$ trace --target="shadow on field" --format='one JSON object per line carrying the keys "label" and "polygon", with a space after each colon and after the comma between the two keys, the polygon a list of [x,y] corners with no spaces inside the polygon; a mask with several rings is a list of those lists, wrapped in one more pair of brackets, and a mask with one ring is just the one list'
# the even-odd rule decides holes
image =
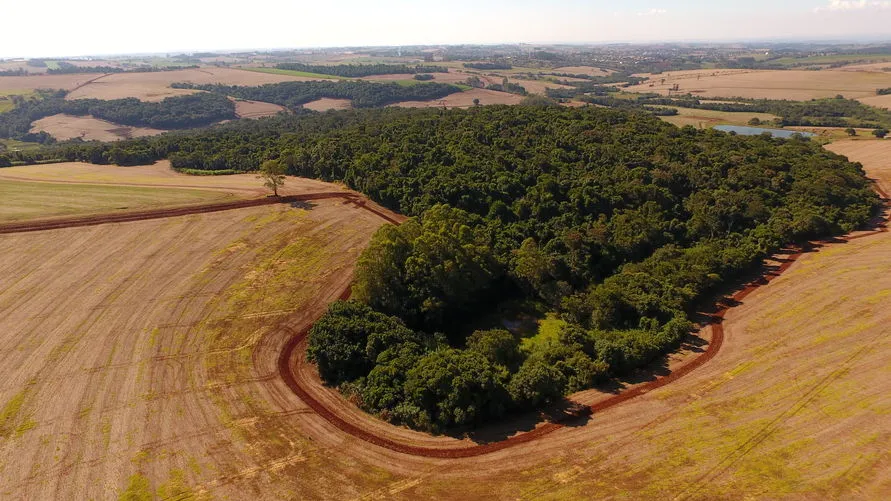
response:
{"label": "shadow on field", "polygon": [[307,210],[311,210],[318,205],[310,201],[293,201],[288,204],[291,208]]}

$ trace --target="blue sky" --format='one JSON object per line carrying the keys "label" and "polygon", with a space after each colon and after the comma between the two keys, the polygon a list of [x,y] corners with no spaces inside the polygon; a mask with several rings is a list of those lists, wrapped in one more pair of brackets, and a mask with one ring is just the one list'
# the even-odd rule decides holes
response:
{"label": "blue sky", "polygon": [[39,5],[19,0],[0,0],[0,57],[71,56],[79,55],[250,48],[522,42],[567,42],[725,40],[810,38],[814,39],[891,36],[891,0],[630,0],[626,1],[576,0],[452,0],[448,1],[370,0],[316,0],[311,2],[276,0],[191,0],[153,0],[149,2],[129,2],[118,0],[42,0]]}

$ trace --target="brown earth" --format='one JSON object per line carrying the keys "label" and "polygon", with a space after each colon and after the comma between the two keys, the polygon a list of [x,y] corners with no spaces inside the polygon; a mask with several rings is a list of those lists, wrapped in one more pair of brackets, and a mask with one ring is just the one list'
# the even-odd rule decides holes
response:
{"label": "brown earth", "polygon": [[693,70],[670,72],[657,75],[643,75],[650,77],[649,81],[627,88],[633,92],[654,92],[667,95],[672,87],[677,83],[681,92],[703,97],[727,97],[805,100],[832,97],[840,94],[852,99],[874,96],[877,88],[891,87],[891,73],[788,70]]}
{"label": "brown earth", "polygon": [[288,111],[285,107],[271,103],[239,99],[235,99],[236,110],[236,115],[240,118],[260,118],[269,116],[273,116],[282,111]]}
{"label": "brown earth", "polygon": [[452,94],[440,100],[426,101],[414,101],[398,103],[392,106],[420,108],[436,107],[459,108],[468,108],[474,106],[473,99],[479,99],[481,105],[489,105],[500,104],[515,105],[522,101],[523,97],[519,95],[483,89],[472,89],[463,92]]}
{"label": "brown earth", "polygon": [[[448,83],[460,83],[465,81],[466,79],[472,75],[451,69],[448,73],[429,73],[434,76],[433,82]],[[414,80],[414,74],[395,74],[391,75],[376,75],[359,78],[363,80],[385,82],[391,81]]]}
{"label": "brown earth", "polygon": [[57,114],[33,122],[31,132],[45,131],[58,140],[66,140],[76,138],[87,140],[110,141],[161,134],[164,130],[142,127],[133,127],[117,124],[89,116],[74,116],[63,114]]}

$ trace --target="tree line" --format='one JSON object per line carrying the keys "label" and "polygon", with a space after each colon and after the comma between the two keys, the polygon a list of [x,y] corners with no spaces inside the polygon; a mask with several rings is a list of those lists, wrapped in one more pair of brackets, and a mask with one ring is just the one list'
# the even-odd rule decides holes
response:
{"label": "tree line", "polygon": [[358,78],[376,75],[428,73],[447,73],[449,68],[441,66],[423,65],[388,64],[350,64],[328,65],[313,65],[301,63],[281,63],[276,65],[276,69],[305,72],[338,76],[346,78]]}
{"label": "tree line", "polygon": [[[677,346],[690,329],[697,306],[723,285],[732,282],[788,242],[825,237],[852,230],[868,220],[880,203],[861,168],[805,139],[736,136],[669,125],[646,113],[593,107],[578,109],[538,106],[494,106],[460,110],[412,110],[395,108],[292,115],[108,144],[67,144],[51,153],[69,160],[122,161],[168,158],[179,168],[253,170],[266,160],[277,160],[290,174],[342,183],[413,219],[403,225],[382,227],[359,259],[353,301],[335,303],[310,332],[309,353],[324,380],[352,396],[367,411],[415,428],[435,431],[480,424],[516,409],[531,409],[642,366]],[[497,314],[510,302],[523,311],[551,310],[566,322],[551,343],[526,343],[522,333],[505,329],[511,318]]]}
{"label": "tree line", "polygon": [[92,115],[93,117],[128,126],[168,129],[177,129],[203,127],[224,120],[236,118],[234,103],[224,96],[210,93],[199,93],[183,96],[170,97],[158,102],[144,102],[134,98],[111,100],[87,99],[65,100],[65,91],[46,91],[36,97],[28,99],[17,99],[15,108],[0,115],[0,137],[42,143],[54,142],[47,133],[30,133],[34,121],[57,114],[66,114],[78,116]]}
{"label": "tree line", "polygon": [[353,108],[366,108],[381,107],[405,101],[428,101],[438,99],[457,92],[461,92],[461,88],[454,85],[439,83],[427,83],[408,86],[404,86],[394,83],[381,83],[356,80],[338,81],[283,82],[276,84],[268,84],[256,87],[250,86],[233,86],[217,84],[198,85],[189,83],[174,83],[170,87],[184,89],[195,89],[242,99],[262,101],[281,105],[295,111],[305,104],[322,98],[351,99]]}

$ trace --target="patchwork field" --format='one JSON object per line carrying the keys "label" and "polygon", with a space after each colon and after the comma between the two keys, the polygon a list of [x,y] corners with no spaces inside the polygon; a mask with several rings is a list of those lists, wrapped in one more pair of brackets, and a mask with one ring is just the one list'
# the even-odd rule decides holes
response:
{"label": "patchwork field", "polygon": [[588,66],[570,66],[566,67],[560,67],[553,70],[554,73],[576,74],[577,75],[582,74],[592,76],[607,76],[615,72],[612,70],[607,70],[600,68]]}
{"label": "patchwork field", "polygon": [[841,94],[850,99],[874,97],[877,88],[891,87],[891,73],[840,71],[815,71],[793,70],[783,71],[757,70],[692,70],[669,72],[657,75],[646,75],[652,80],[626,89],[633,92],[654,92],[667,95],[676,83],[679,87],[679,92],[684,94],[688,93],[702,97],[732,97],[778,99],[804,100],[831,97]]}
{"label": "patchwork field", "polygon": [[58,114],[37,120],[32,125],[31,132],[45,131],[60,141],[76,138],[80,138],[84,140],[110,141],[161,134],[164,130],[142,127],[134,127],[117,124],[89,116],[75,116],[63,114]]}
{"label": "patchwork field", "polygon": [[[146,73],[123,73],[106,75],[76,89],[69,93],[67,99],[97,98],[106,100],[133,97],[146,101],[159,101],[172,96],[188,94],[196,91],[184,89],[173,89],[169,87],[171,83],[182,82],[198,84],[258,85],[288,81],[298,81],[315,80],[302,77],[266,73],[235,69],[219,68],[218,67]],[[27,77],[35,80],[40,77]],[[83,80],[83,75],[77,75]]]}

